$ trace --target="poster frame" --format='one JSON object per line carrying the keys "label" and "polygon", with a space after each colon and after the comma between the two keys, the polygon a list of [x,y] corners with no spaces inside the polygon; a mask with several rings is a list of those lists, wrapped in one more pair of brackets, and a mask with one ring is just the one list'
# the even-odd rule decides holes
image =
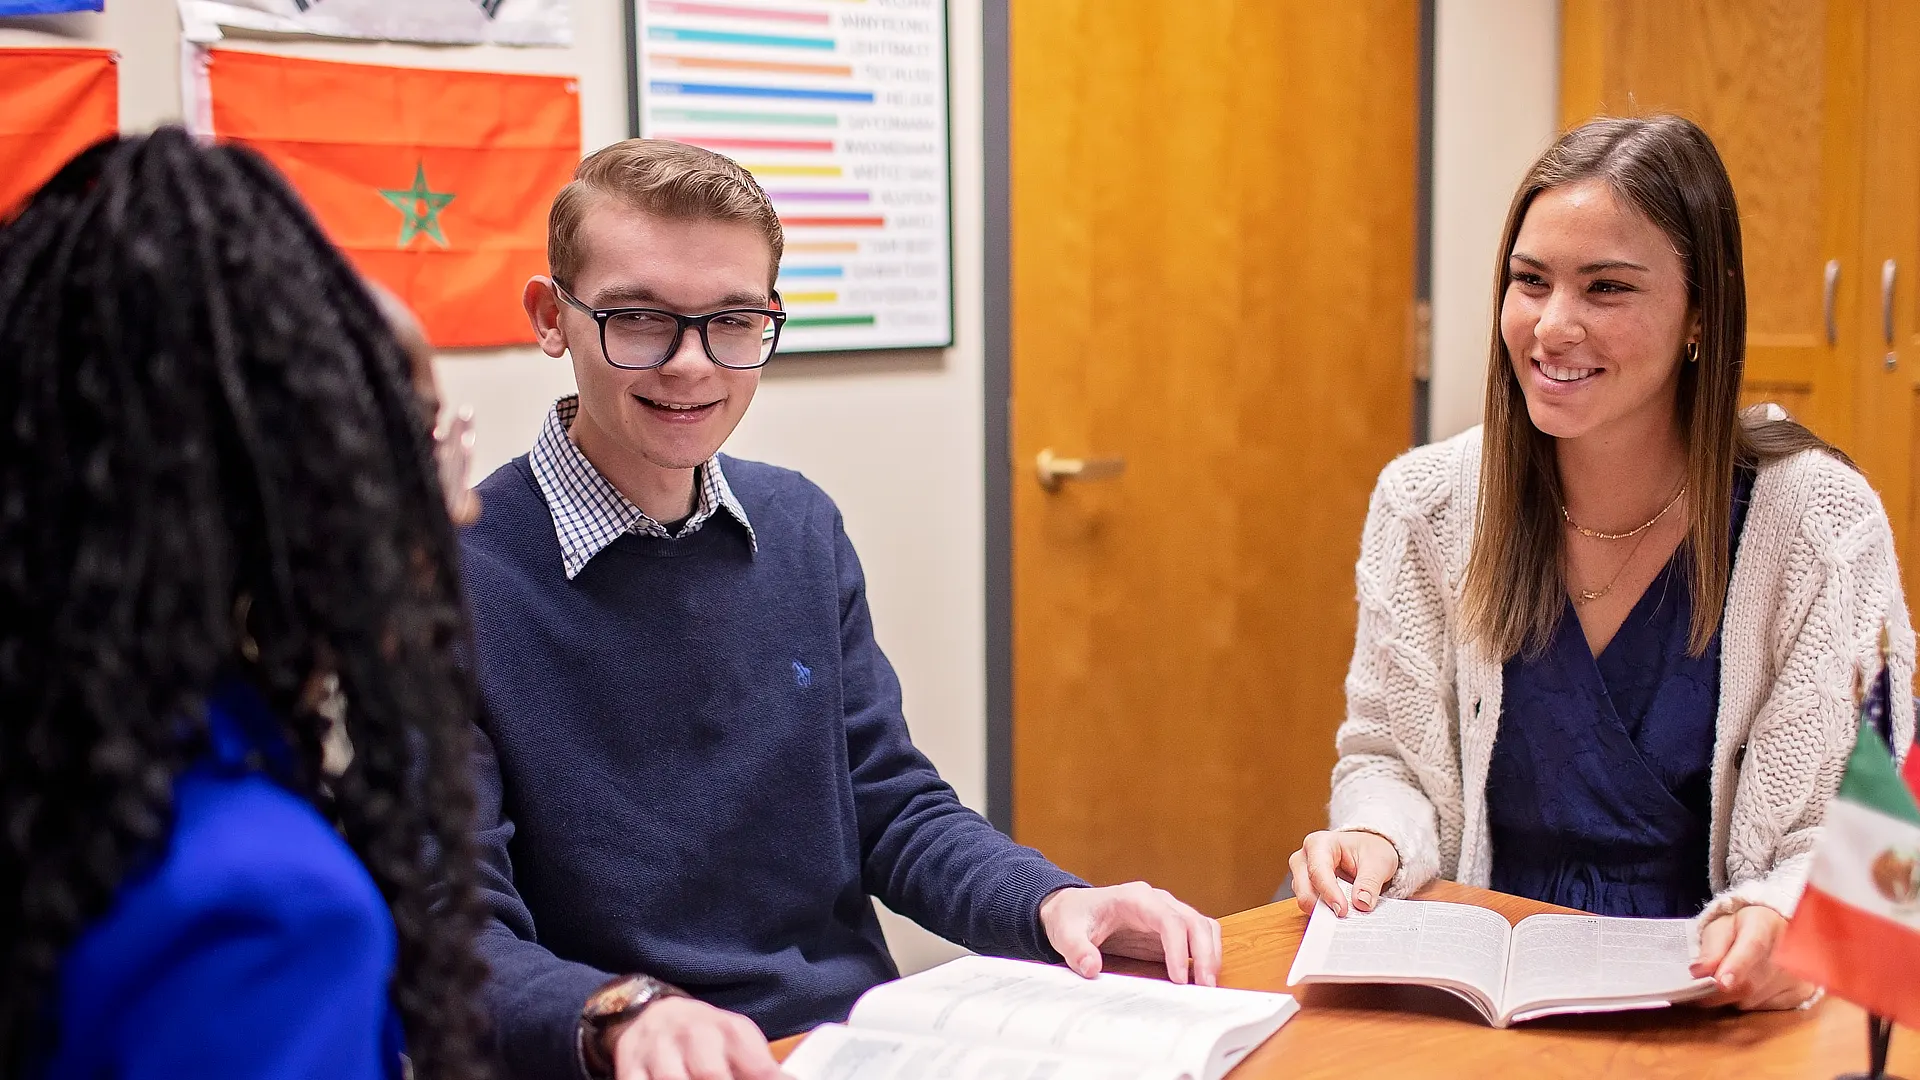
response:
{"label": "poster frame", "polygon": [[[951,7],[949,0],[938,0],[939,45],[942,69],[944,138],[946,253],[944,272],[947,306],[946,334],[943,340],[897,344],[848,346],[796,347],[783,342],[773,360],[796,355],[836,355],[936,351],[948,350],[956,345],[958,308],[956,291],[954,125]],[[625,72],[627,87],[627,128],[629,137],[640,138],[642,110],[646,103],[642,88],[646,77],[640,46],[640,7],[649,0],[624,0],[622,5],[625,40]]]}

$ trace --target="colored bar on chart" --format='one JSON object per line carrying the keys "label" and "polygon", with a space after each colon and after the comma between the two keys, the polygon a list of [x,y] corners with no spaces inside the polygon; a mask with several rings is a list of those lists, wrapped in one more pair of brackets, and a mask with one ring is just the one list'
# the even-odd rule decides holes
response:
{"label": "colored bar on chart", "polygon": [[832,140],[775,139],[688,135],[682,134],[661,134],[654,137],[719,150],[762,150],[831,153],[834,147]]}
{"label": "colored bar on chart", "polygon": [[882,228],[885,224],[884,216],[867,216],[827,217],[822,216],[782,217],[781,224],[786,227],[865,228]]}
{"label": "colored bar on chart", "polygon": [[843,167],[835,165],[743,164],[741,166],[757,177],[765,176],[798,177],[818,177],[837,178],[843,175]]}
{"label": "colored bar on chart", "polygon": [[767,192],[769,198],[777,202],[784,201],[807,201],[868,203],[872,197],[868,191],[834,190],[776,190]]}
{"label": "colored bar on chart", "polygon": [[830,17],[825,12],[817,13],[717,3],[689,2],[685,0],[649,0],[649,10],[663,14],[799,23],[824,26],[829,24]]}
{"label": "colored bar on chart", "polygon": [[871,91],[845,91],[654,81],[649,84],[650,92],[657,94],[697,96],[750,97],[781,99],[854,102],[871,104],[876,99]]}
{"label": "colored bar on chart", "polygon": [[835,77],[851,77],[853,70],[851,65],[696,57],[661,54],[649,54],[649,62],[661,68],[760,72],[767,73],[812,75]]}
{"label": "colored bar on chart", "polygon": [[757,178],[785,228],[785,241],[776,280],[786,312],[782,353],[945,346],[953,340],[952,209],[947,28],[951,17],[949,0],[619,0],[632,19],[639,131],[643,137],[678,141],[730,156]]}
{"label": "colored bar on chart", "polygon": [[790,48],[831,51],[836,47],[832,38],[821,38],[663,27],[652,27],[648,36],[652,40],[692,43]]}
{"label": "colored bar on chart", "polygon": [[877,322],[875,315],[862,315],[813,316],[803,317],[790,317],[784,325],[789,328],[808,327],[814,328],[831,327],[873,326]]}
{"label": "colored bar on chart", "polygon": [[798,114],[717,110],[657,108],[650,111],[656,121],[762,124],[790,126],[838,127],[838,116],[826,114]]}

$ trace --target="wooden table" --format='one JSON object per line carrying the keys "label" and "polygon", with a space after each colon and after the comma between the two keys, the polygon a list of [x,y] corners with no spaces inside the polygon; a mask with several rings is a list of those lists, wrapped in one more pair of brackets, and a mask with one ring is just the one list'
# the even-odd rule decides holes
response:
{"label": "wooden table", "polygon": [[[1645,1012],[1546,1019],[1503,1030],[1491,1029],[1466,1005],[1442,991],[1407,987],[1315,986],[1294,989],[1302,1011],[1232,1073],[1231,1080],[1350,1080],[1362,1076],[1510,1080],[1525,1078],[1696,1078],[1824,1080],[1866,1067],[1866,1021],[1860,1009],[1831,997],[1808,1011],[1753,1013],[1682,1006]],[[1225,952],[1221,985],[1281,991],[1305,930],[1306,916],[1289,900],[1222,919]],[[1564,910],[1542,903],[1442,881],[1422,891],[1419,898],[1471,903],[1495,910],[1513,922],[1536,913]],[[1890,1073],[1920,1080],[1920,1031],[1896,1030]],[[1164,973],[1133,961],[1110,961],[1109,968],[1134,974]],[[797,1037],[774,1044],[781,1059],[798,1041]]]}

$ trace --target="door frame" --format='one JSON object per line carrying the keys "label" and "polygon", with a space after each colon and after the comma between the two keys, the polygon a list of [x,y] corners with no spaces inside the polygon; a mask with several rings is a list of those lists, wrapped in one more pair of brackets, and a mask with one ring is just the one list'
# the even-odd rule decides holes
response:
{"label": "door frame", "polygon": [[1011,386],[1011,321],[1010,0],[983,0],[983,153],[984,175],[983,311],[984,357],[984,467],[986,816],[991,824],[1011,837],[1013,822],[1012,702],[1013,684]]}

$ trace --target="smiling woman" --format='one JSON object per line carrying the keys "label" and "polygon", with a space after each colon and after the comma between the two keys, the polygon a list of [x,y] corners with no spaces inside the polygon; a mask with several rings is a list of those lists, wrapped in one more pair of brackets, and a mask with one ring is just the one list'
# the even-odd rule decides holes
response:
{"label": "smiling woman", "polygon": [[[1603,651],[1641,594],[1675,555],[1687,563],[1692,605],[1687,652],[1698,658],[1718,627],[1731,571],[1729,525],[1736,466],[1813,448],[1838,453],[1785,417],[1741,423],[1736,408],[1745,347],[1745,292],[1736,195],[1706,133],[1680,117],[1596,121],[1570,133],[1536,163],[1514,198],[1505,232],[1486,403],[1488,450],[1482,472],[1485,528],[1477,531],[1467,577],[1465,618],[1497,656],[1543,652],[1561,623],[1569,586],[1581,597],[1579,619],[1594,653]],[[1601,537],[1638,540],[1624,558]]]}
{"label": "smiling woman", "polygon": [[[1560,622],[1564,588],[1572,589],[1588,645],[1603,651],[1638,596],[1671,558],[1687,530],[1686,513],[1668,515],[1686,496],[1686,447],[1678,410],[1682,352],[1698,361],[1699,317],[1691,304],[1685,267],[1674,245],[1650,219],[1597,177],[1545,190],[1533,201],[1513,245],[1498,334],[1514,375],[1501,389],[1517,385],[1534,429],[1555,439],[1565,481],[1593,477],[1597,482],[1559,498],[1559,518],[1574,530],[1559,553],[1566,584],[1535,579],[1531,608],[1521,601],[1474,609],[1478,616],[1524,614],[1534,652]],[[1488,530],[1482,549],[1498,559],[1507,543],[1530,539],[1549,556],[1561,531],[1550,525],[1529,539]],[[1603,467],[1615,448],[1629,445],[1648,451],[1635,458],[1649,474],[1618,484],[1618,473]],[[1576,525],[1575,503],[1581,520],[1621,521],[1613,532]],[[1482,579],[1493,589],[1529,583],[1505,574]],[[1634,540],[1623,558],[1605,541]],[[1715,608],[1695,605],[1700,616],[1711,621]],[[1493,597],[1473,592],[1473,599],[1489,605]]]}
{"label": "smiling woman", "polygon": [[[1346,911],[1335,878],[1353,880],[1353,906],[1366,910],[1381,892],[1404,897],[1438,875],[1605,915],[1697,918],[1703,943],[1695,974],[1715,976],[1725,1001],[1750,1008],[1789,1008],[1813,989],[1773,967],[1770,955],[1803,886],[1819,824],[1854,739],[1850,681],[1890,627],[1895,683],[1913,678],[1914,646],[1886,517],[1872,489],[1844,457],[1785,416],[1737,412],[1746,334],[1745,292],[1736,197],[1716,149],[1698,126],[1677,117],[1597,120],[1566,134],[1534,164],[1513,200],[1501,246],[1484,427],[1408,454],[1383,471],[1369,512],[1358,570],[1361,611],[1330,806],[1331,830],[1310,835],[1292,860],[1298,895]],[[1893,724],[1896,750],[1912,741],[1912,702],[1902,698]]]}

